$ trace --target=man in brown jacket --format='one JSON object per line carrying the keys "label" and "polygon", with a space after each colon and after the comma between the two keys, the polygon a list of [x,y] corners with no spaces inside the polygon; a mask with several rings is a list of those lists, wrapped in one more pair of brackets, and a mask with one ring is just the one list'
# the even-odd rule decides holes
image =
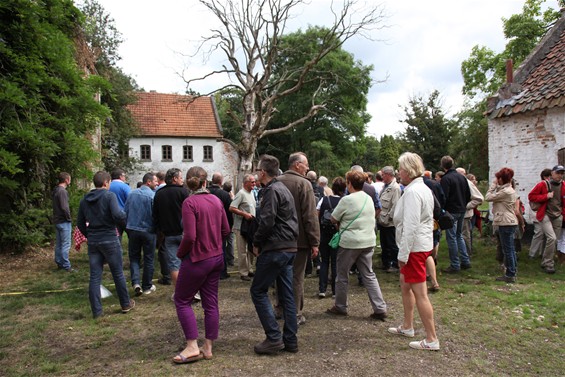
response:
{"label": "man in brown jacket", "polygon": [[289,156],[288,170],[276,179],[283,183],[289,189],[294,199],[299,224],[298,251],[293,264],[293,285],[297,314],[298,324],[304,324],[306,320],[302,313],[304,302],[304,281],[306,265],[311,252],[312,258],[317,257],[320,237],[320,231],[315,198],[311,183],[305,176],[309,169],[307,156],[302,152],[295,152]]}

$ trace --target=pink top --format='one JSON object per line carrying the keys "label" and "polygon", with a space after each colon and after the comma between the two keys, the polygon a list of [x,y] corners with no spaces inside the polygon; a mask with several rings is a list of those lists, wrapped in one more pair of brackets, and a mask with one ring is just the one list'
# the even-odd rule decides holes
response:
{"label": "pink top", "polygon": [[177,252],[177,256],[182,259],[189,254],[193,263],[223,254],[222,243],[223,239],[230,233],[230,229],[223,205],[217,197],[208,193],[201,193],[192,195],[184,200],[182,208],[183,236],[181,243]]}

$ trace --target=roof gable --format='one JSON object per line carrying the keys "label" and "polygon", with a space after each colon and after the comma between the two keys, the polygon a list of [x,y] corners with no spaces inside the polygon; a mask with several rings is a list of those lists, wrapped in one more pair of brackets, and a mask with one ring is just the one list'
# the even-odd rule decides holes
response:
{"label": "roof gable", "polygon": [[185,137],[209,137],[218,138],[222,137],[221,127],[214,102],[212,97],[195,97],[184,95],[149,92],[136,92],[138,101],[128,107],[140,130],[140,136],[162,136]]}
{"label": "roof gable", "polygon": [[546,109],[558,106],[565,106],[565,16],[562,16],[540,42],[534,50],[519,67],[515,75],[515,83],[504,85],[496,96],[490,99],[487,113],[491,119],[541,109]]}

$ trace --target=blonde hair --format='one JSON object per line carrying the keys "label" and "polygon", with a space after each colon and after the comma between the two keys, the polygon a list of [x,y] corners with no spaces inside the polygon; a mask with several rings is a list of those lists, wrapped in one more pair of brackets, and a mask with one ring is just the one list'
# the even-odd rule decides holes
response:
{"label": "blonde hair", "polygon": [[410,152],[405,152],[400,156],[398,160],[399,164],[399,169],[405,170],[408,174],[408,175],[412,180],[423,175],[425,169],[422,158],[418,154]]}

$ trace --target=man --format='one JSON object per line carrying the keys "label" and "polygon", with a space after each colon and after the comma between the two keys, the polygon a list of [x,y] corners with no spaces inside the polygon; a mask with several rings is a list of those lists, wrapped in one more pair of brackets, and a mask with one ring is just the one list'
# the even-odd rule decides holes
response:
{"label": "man", "polygon": [[466,177],[470,189],[471,195],[471,200],[467,203],[463,226],[462,230],[462,234],[465,242],[468,254],[472,255],[473,251],[472,244],[473,239],[472,236],[472,231],[473,227],[472,220],[474,214],[474,210],[483,203],[484,199],[483,195],[476,186],[477,182],[476,177],[472,174],[468,174]]}
{"label": "man", "polygon": [[391,166],[385,166],[382,170],[382,179],[384,186],[380,195],[381,211],[377,219],[380,232],[380,241],[382,252],[381,257],[383,269],[388,272],[398,272],[398,263],[397,258],[399,250],[396,241],[396,230],[393,221],[394,208],[401,195],[400,187],[395,178],[394,173],[394,168]]}
{"label": "man", "polygon": [[[274,156],[263,155],[259,162],[259,180],[264,186],[261,199],[259,225],[254,237],[253,246],[253,252],[257,258],[257,264],[256,273],[250,289],[251,296],[257,313],[266,335],[266,340],[254,346],[254,351],[259,354],[274,354],[281,350],[294,353],[298,351],[296,309],[293,291],[293,264],[297,250],[297,240],[299,233],[298,220],[293,197],[285,185],[277,181],[279,162]],[[285,322],[282,335],[268,296],[268,290],[276,280],[279,303],[282,307]]]}
{"label": "man", "polygon": [[382,170],[374,174],[374,181],[372,184],[373,188],[374,186],[377,193],[377,195],[379,195],[379,197],[385,185],[385,183],[383,179],[383,175],[384,173]]}
{"label": "man", "polygon": [[311,182],[315,198],[316,206],[319,201],[324,195],[324,191],[323,188],[318,185],[317,180],[317,175],[315,171],[309,170],[306,175],[307,179]]}
{"label": "man", "polygon": [[125,227],[126,214],[120,208],[115,194],[109,191],[111,176],[107,172],[99,171],[92,177],[95,189],[86,194],[80,203],[77,220],[77,227],[88,240],[88,253],[90,269],[89,298],[93,317],[97,318],[103,315],[101,300],[101,292],[100,288],[104,263],[108,263],[114,281],[117,294],[119,298],[122,313],[127,313],[135,307],[135,300],[130,300],[123,271],[122,250],[121,244],[115,230],[118,225]]}
{"label": "man", "polygon": [[[153,203],[155,194],[154,190],[158,183],[156,176],[152,173],[146,173],[142,179],[142,184],[139,189],[131,190],[125,205],[125,212],[127,217],[126,226],[126,231],[128,235],[128,250],[130,265],[131,282],[136,296],[140,296],[142,293],[148,295],[155,291],[156,287],[152,283],[154,268],[154,258],[156,242],[156,237],[153,219]],[[140,283],[140,262],[142,250],[143,252],[143,275]]]}
{"label": "man", "polygon": [[565,182],[562,180],[565,172],[565,167],[561,165],[555,165],[551,172],[551,178],[548,185],[543,181],[538,183],[531,191],[528,196],[529,201],[540,203],[541,205],[536,214],[536,218],[540,223],[543,232],[546,238],[546,243],[542,257],[541,267],[543,271],[549,274],[555,274],[554,260],[557,240],[561,238],[563,217],[565,214]]}
{"label": "man", "polygon": [[[166,251],[164,245],[164,234],[160,231],[156,231],[156,244],[159,264],[160,266],[161,277],[156,281],[160,284],[165,285],[171,285],[171,278],[166,255]],[[158,184],[155,190],[155,192],[166,185],[165,178],[167,173],[160,171],[155,174],[157,178]]]}
{"label": "man", "polygon": [[444,156],[441,160],[441,166],[445,173],[441,179],[440,183],[446,197],[445,210],[451,213],[454,219],[454,225],[451,229],[446,230],[446,237],[450,259],[450,266],[442,271],[446,273],[458,273],[462,269],[467,269],[471,268],[470,260],[462,234],[463,223],[467,205],[470,201],[471,197],[470,187],[465,176],[459,173],[453,168],[454,162],[450,156]]}
{"label": "man", "polygon": [[333,195],[333,191],[332,191],[331,187],[328,186],[328,181],[327,177],[323,176],[320,176],[318,179],[318,185],[323,189],[324,195],[325,196],[329,196]]}
{"label": "man", "polygon": [[118,204],[122,210],[125,208],[125,204],[128,196],[131,191],[130,186],[126,182],[126,177],[125,172],[121,169],[117,168],[112,171],[111,176],[112,179],[109,190],[115,194],[118,200]]}
{"label": "man", "polygon": [[156,189],[155,187],[155,191],[165,186],[166,184],[165,179],[166,173],[162,171],[160,171],[156,173],[155,174],[158,183]]}
{"label": "man", "polygon": [[252,192],[255,185],[255,177],[251,174],[244,175],[243,185],[230,204],[229,211],[237,216],[234,217],[233,229],[235,233],[238,253],[238,260],[240,279],[249,282],[254,275],[252,271],[253,257],[252,253],[248,252],[247,240],[241,232],[243,220],[250,222],[255,220],[256,201]]}
{"label": "man", "polygon": [[71,236],[72,224],[69,203],[69,197],[67,189],[71,182],[71,177],[69,173],[61,172],[58,176],[58,184],[54,189],[52,193],[53,221],[55,225],[56,235],[54,255],[54,259],[59,269],[62,269],[68,272],[76,272],[71,266],[69,258],[69,252],[71,245]]}
{"label": "man", "polygon": [[158,190],[155,195],[153,205],[153,218],[155,229],[164,233],[164,246],[167,263],[173,285],[176,285],[178,274],[180,267],[181,261],[176,255],[179,246],[182,239],[183,230],[182,223],[182,204],[189,194],[187,189],[183,186],[184,182],[181,170],[177,168],[172,168],[167,171],[165,178],[166,185]]}
{"label": "man", "polygon": [[[534,216],[533,222],[534,226],[534,234],[531,241],[529,253],[529,257],[533,259],[542,254],[542,250],[544,249],[545,242],[545,238],[544,233],[542,229],[540,221]],[[540,174],[540,181],[545,183],[550,188],[551,169],[545,167]]]}
{"label": "man", "polygon": [[[222,186],[223,177],[220,172],[215,172],[217,173],[213,173],[212,178],[211,184],[208,188],[209,192],[219,198],[223,205],[226,215],[230,229],[230,233],[233,225],[233,216],[229,209],[231,204],[232,200],[228,192],[222,189],[221,184]],[[227,243],[228,239],[227,238],[222,241],[224,264],[224,269],[221,274],[220,279],[226,279],[230,277],[228,273],[227,247]]]}
{"label": "man", "polygon": [[276,179],[283,183],[289,190],[293,197],[298,218],[299,232],[297,245],[298,249],[293,266],[293,281],[294,297],[297,309],[297,316],[298,324],[304,324],[306,320],[302,313],[304,302],[304,280],[307,261],[311,254],[313,259],[318,255],[320,234],[319,222],[316,207],[315,198],[311,183],[306,177],[309,167],[307,156],[302,152],[297,152],[289,155],[288,169],[285,173]]}

